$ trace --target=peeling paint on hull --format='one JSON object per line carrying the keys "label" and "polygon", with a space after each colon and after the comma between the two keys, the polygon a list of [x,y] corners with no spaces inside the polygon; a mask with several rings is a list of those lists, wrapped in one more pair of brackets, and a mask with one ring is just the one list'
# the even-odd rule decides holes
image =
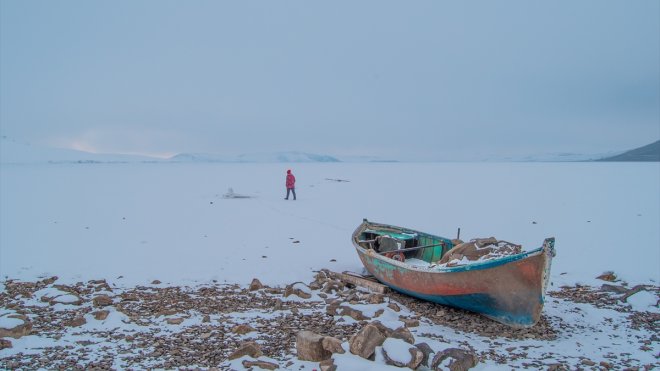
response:
{"label": "peeling paint on hull", "polygon": [[[542,248],[504,258],[462,266],[447,268],[420,268],[382,256],[369,249],[359,246],[355,232],[353,241],[359,256],[366,269],[380,281],[395,290],[424,300],[460,308],[479,313],[492,319],[513,327],[532,327],[539,319],[543,307],[545,291],[548,281],[551,262],[554,252],[554,239],[547,239]],[[356,233],[367,228],[365,223],[372,229],[382,225],[365,222],[356,230]]]}

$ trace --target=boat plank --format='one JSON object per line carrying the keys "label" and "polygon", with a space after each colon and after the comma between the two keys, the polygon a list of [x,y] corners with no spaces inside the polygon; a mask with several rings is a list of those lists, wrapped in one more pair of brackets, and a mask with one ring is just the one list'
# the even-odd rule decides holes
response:
{"label": "boat plank", "polygon": [[360,277],[354,274],[343,273],[338,275],[339,279],[344,282],[365,288],[372,292],[381,294],[388,293],[389,287],[385,285],[366,278]]}

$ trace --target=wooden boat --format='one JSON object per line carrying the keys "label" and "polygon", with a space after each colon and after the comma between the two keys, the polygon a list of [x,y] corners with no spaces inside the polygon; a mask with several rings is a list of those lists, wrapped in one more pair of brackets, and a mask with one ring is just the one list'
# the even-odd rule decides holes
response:
{"label": "wooden boat", "polygon": [[531,327],[538,321],[543,307],[545,292],[549,281],[551,262],[555,254],[553,238],[547,238],[541,247],[533,250],[489,260],[478,261],[450,267],[435,264],[456,245],[449,239],[405,228],[370,222],[365,219],[353,234],[352,241],[366,270],[378,280],[395,290],[414,297],[475,312],[512,327]]}

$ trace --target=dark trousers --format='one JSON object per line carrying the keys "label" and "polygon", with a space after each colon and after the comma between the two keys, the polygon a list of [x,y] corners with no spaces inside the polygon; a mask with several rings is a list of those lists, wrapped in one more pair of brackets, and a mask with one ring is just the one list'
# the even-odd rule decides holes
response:
{"label": "dark trousers", "polygon": [[296,200],[296,197],[295,188],[287,188],[287,194],[285,199],[288,199],[289,197],[290,191],[293,195],[293,199]]}

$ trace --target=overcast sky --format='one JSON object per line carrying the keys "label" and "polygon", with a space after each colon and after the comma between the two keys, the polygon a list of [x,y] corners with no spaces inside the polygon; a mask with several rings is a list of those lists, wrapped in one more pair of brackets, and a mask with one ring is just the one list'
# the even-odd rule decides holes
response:
{"label": "overcast sky", "polygon": [[660,139],[660,2],[656,0],[618,1],[325,1],[1,1],[0,103],[1,135],[36,143],[100,152],[158,154],[197,152],[232,154],[294,150],[340,156],[369,155],[400,159],[480,158],[494,155],[562,152],[595,153],[634,148]]}

